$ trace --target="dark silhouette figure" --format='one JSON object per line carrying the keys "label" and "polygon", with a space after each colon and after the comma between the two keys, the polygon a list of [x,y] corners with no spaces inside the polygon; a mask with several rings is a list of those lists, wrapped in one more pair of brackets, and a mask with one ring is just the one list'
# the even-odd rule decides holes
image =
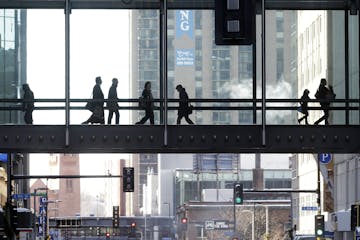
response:
{"label": "dark silhouette figure", "polygon": [[151,90],[151,82],[147,81],[144,86],[144,89],[142,93],[142,96],[145,102],[145,108],[144,106],[145,112],[145,116],[139,121],[135,123],[137,124],[144,124],[149,118],[150,120],[150,124],[153,125],[154,123],[154,113],[153,109],[154,107],[153,98]]}
{"label": "dark silhouette figure", "polygon": [[108,95],[108,100],[107,105],[109,112],[107,123],[107,124],[111,124],[111,119],[112,121],[113,114],[115,114],[115,120],[116,124],[119,124],[119,116],[120,118],[118,101],[117,92],[118,80],[117,78],[113,78],[112,81],[112,85],[109,90]]}
{"label": "dark silhouette figure", "polygon": [[34,95],[30,88],[28,84],[23,84],[22,86],[24,93],[23,97],[22,110],[25,112],[24,116],[24,120],[26,124],[33,124],[32,111],[33,113],[34,107]]}
{"label": "dark silhouette figure", "polygon": [[185,87],[184,89],[180,84],[176,86],[176,89],[179,93],[179,106],[178,111],[177,124],[181,124],[181,120],[184,116],[188,124],[194,124],[190,118],[189,117],[190,111],[188,94],[186,92]]}
{"label": "dark silhouette figure", "polygon": [[96,83],[93,89],[93,95],[92,99],[96,101],[93,102],[92,114],[89,119],[82,123],[82,124],[86,124],[91,123],[91,124],[96,123],[104,124],[105,123],[104,118],[104,95],[101,89],[100,85],[102,84],[102,80],[101,77],[96,77]]}
{"label": "dark silhouette figure", "polygon": [[300,109],[302,114],[304,114],[305,115],[298,119],[298,123],[300,124],[305,118],[305,124],[308,125],[308,114],[309,116],[308,109],[308,102],[306,101],[310,100],[309,93],[311,92],[307,89],[305,89],[301,98],[301,102],[299,103],[301,104]]}
{"label": "dark silhouette figure", "polygon": [[324,115],[316,121],[315,120],[314,125],[318,125],[320,122],[324,120],[325,121],[325,125],[329,125],[328,119],[329,115],[330,100],[334,99],[336,95],[333,90],[332,86],[327,86],[327,82],[326,79],[323,78],[315,95],[316,99],[320,100],[320,106],[324,113]]}

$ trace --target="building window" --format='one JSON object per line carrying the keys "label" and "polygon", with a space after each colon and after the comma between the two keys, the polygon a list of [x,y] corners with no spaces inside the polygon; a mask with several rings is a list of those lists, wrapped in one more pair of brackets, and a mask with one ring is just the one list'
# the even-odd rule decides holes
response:
{"label": "building window", "polygon": [[73,180],[71,179],[66,179],[66,192],[73,192]]}

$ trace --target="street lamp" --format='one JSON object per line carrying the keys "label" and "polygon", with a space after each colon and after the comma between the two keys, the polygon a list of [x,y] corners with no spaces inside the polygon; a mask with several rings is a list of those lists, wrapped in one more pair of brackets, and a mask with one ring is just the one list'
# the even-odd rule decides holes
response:
{"label": "street lamp", "polygon": [[162,204],[167,205],[168,205],[168,219],[169,223],[168,221],[169,227],[168,225],[169,231],[169,235],[171,235],[171,227],[170,212],[170,203],[169,202],[165,202]]}
{"label": "street lamp", "polygon": [[46,236],[49,232],[49,221],[48,206],[49,203],[55,203],[56,210],[55,214],[57,213],[58,209],[58,203],[63,201],[61,200],[55,199],[57,200],[47,200],[46,204],[47,204],[46,220],[46,231],[44,231],[44,235],[46,238]]}
{"label": "street lamp", "polygon": [[33,226],[34,230],[33,232],[34,234],[33,233],[34,240],[36,240],[37,231],[36,226],[36,196],[37,191],[46,191],[49,189],[46,187],[38,187],[40,188],[35,188],[34,191],[34,211]]}

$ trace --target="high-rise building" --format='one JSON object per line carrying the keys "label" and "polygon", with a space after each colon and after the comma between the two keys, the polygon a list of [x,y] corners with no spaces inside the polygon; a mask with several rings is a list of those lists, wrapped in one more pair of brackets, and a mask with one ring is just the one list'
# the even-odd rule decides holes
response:
{"label": "high-rise building", "polygon": [[[169,98],[179,98],[175,88],[177,84],[183,84],[190,98],[212,98],[216,99],[229,98],[253,98],[253,84],[259,85],[260,81],[252,80],[255,76],[253,46],[217,46],[214,42],[214,11],[206,10],[168,10],[167,29],[167,93]],[[152,91],[155,98],[161,97],[160,70],[160,39],[159,12],[155,10],[142,10],[140,11],[131,11],[130,29],[131,35],[131,63],[130,68],[131,96],[135,98],[140,95],[146,81],[150,81],[152,85]],[[293,14],[282,11],[270,11],[267,15],[267,30],[270,34],[267,38],[267,44],[277,48],[267,48],[267,85],[270,89],[266,97],[286,98],[296,96],[296,89],[280,89],[283,83],[293,87],[297,78],[296,71],[296,33],[294,37],[296,18]],[[253,110],[231,111],[223,111],[219,110],[211,111],[200,110],[195,112],[190,116],[196,124],[251,124],[255,122]],[[230,169],[238,164],[239,154],[219,154],[213,155],[197,154],[190,158],[194,167],[204,170],[209,167],[216,169]],[[138,166],[138,189],[142,189],[142,185],[146,184],[145,179],[148,168],[157,169],[159,156],[155,154],[143,154],[132,157],[134,166]],[[269,120],[278,123],[285,123],[294,122],[295,114],[291,112],[290,117],[277,116]],[[178,111],[169,111],[168,116],[168,124],[175,124]],[[134,111],[132,115],[132,122],[136,122],[140,118],[139,113]],[[134,205],[139,205],[143,201],[141,193],[137,193],[138,199]],[[214,106],[229,106],[228,103],[214,103]],[[159,115],[155,113],[155,124],[160,122]],[[197,106],[207,106],[203,103],[196,103]],[[272,93],[277,86],[278,93]],[[182,162],[178,162],[180,169]],[[261,75],[255,78],[260,79]],[[241,106],[246,106],[243,102]]]}
{"label": "high-rise building", "polygon": [[[26,23],[26,10],[4,9],[0,9],[0,90],[0,99],[21,99],[21,92],[22,84],[26,82]],[[5,108],[0,111],[0,124],[18,124],[23,123],[22,113],[18,110],[11,110],[18,105],[13,102],[1,102],[0,107]],[[29,171],[28,156],[27,154],[23,155],[14,153],[10,156],[14,163],[13,168],[14,173],[27,175]],[[15,188],[18,193],[24,193],[29,191],[29,182],[26,180],[15,181]],[[21,207],[29,207],[28,200],[21,201]],[[5,181],[3,177],[0,181]]]}
{"label": "high-rise building", "polygon": [[[318,11],[297,11],[298,41],[298,98],[304,89],[310,89],[310,98],[315,99],[314,95],[320,83],[321,78],[326,78],[327,84],[333,86],[337,99],[345,99],[348,91],[349,99],[359,95],[358,80],[359,69],[357,53],[359,48],[357,43],[358,26],[356,16],[345,16],[349,11],[330,11],[320,10]],[[317,206],[317,195],[308,193],[293,194],[293,218],[299,234],[314,233],[313,217],[319,209],[325,216],[326,232],[335,232],[335,239],[351,239],[352,234],[343,222],[335,219],[349,218],[349,210],[352,204],[358,201],[359,195],[356,172],[359,168],[359,154],[340,154],[324,153],[330,157],[329,163],[320,163],[321,180],[320,189],[321,209],[314,208],[310,212],[302,209],[307,206]],[[298,154],[293,161],[294,174],[293,189],[317,188],[316,182],[317,176],[317,163],[320,157],[316,154]],[[346,117],[346,111],[330,110],[329,124],[345,124],[347,120],[349,124],[359,124],[359,115],[351,110]],[[318,110],[312,110],[309,115],[310,124],[322,116],[324,111]],[[349,81],[347,90],[345,78],[347,67],[349,72]],[[346,54],[349,60],[347,66],[344,62]],[[318,102],[308,106],[319,106]],[[336,103],[332,103],[332,106],[341,106]],[[346,40],[350,41],[347,47]],[[348,47],[348,56],[345,52]],[[348,39],[344,36],[348,35]]]}

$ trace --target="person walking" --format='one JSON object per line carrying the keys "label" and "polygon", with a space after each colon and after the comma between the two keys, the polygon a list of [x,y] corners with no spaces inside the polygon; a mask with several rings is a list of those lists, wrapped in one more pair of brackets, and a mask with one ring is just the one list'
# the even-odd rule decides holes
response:
{"label": "person walking", "polygon": [[24,116],[24,120],[26,124],[33,124],[32,111],[33,113],[34,107],[34,95],[30,88],[28,84],[23,84],[22,87],[23,91],[24,91],[22,107],[22,111],[26,112],[25,113]]}
{"label": "person walking", "polygon": [[117,92],[118,80],[117,78],[113,78],[112,80],[112,84],[109,90],[108,95],[107,107],[109,111],[108,120],[107,119],[107,124],[111,124],[113,114],[115,114],[115,123],[118,124],[119,124],[119,116],[120,118],[118,101]]}
{"label": "person walking", "polygon": [[139,121],[135,123],[138,124],[144,124],[149,118],[150,120],[150,124],[153,125],[154,125],[154,114],[153,107],[154,109],[153,96],[151,90],[151,82],[149,81],[147,81],[144,86],[144,88],[141,96],[144,102],[144,104],[145,116]]}
{"label": "person walking", "polygon": [[83,122],[82,124],[86,124],[91,123],[91,124],[96,123],[104,124],[105,123],[104,118],[104,95],[101,89],[102,80],[101,77],[96,77],[96,83],[93,89],[93,93],[92,91],[93,96],[92,99],[96,101],[92,102],[92,114],[89,119]]}
{"label": "person walking", "polygon": [[190,118],[189,117],[190,112],[191,110],[189,106],[189,99],[185,89],[185,88],[180,84],[176,86],[176,89],[179,93],[179,106],[178,111],[177,124],[179,124],[181,123],[181,119],[184,117],[188,124],[194,124]]}
{"label": "person walking", "polygon": [[304,116],[298,119],[298,121],[299,125],[305,118],[305,124],[308,125],[308,115],[309,117],[308,108],[308,100],[310,100],[309,93],[311,92],[307,89],[305,89],[301,98],[301,103],[300,101],[301,106],[299,107],[300,111]]}
{"label": "person walking", "polygon": [[325,78],[322,78],[318,89],[315,95],[315,98],[319,100],[320,100],[320,106],[324,113],[324,115],[316,121],[315,120],[314,125],[318,125],[321,121],[325,121],[325,125],[329,125],[328,119],[329,115],[330,100],[335,99],[336,95],[333,90],[332,86],[327,86],[327,82]]}

